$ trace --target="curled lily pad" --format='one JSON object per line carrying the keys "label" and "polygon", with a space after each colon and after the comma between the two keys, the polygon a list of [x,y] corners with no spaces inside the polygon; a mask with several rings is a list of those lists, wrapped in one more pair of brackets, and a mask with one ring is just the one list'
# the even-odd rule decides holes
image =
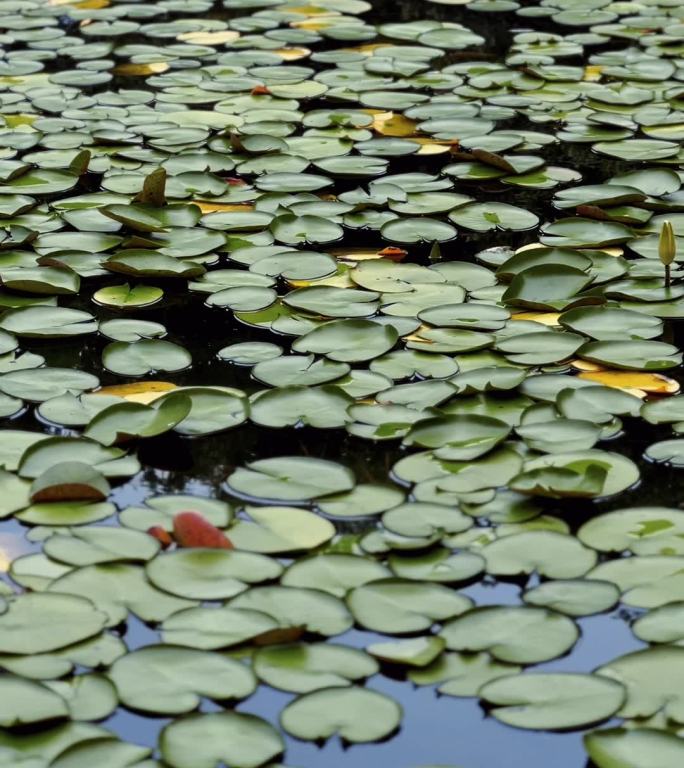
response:
{"label": "curled lily pad", "polygon": [[93,417],[84,431],[84,436],[97,441],[103,445],[109,445],[139,437],[154,437],[172,429],[182,422],[191,413],[192,401],[186,395],[173,393],[150,406],[132,402],[117,403],[102,410]]}
{"label": "curled lily pad", "polygon": [[161,397],[154,405],[161,409],[165,403],[177,397],[186,397],[190,403],[190,408],[186,416],[174,425],[173,429],[182,435],[191,436],[211,434],[235,427],[244,422],[247,418],[249,410],[246,398],[241,390],[219,387],[183,387],[176,390],[172,393]]}

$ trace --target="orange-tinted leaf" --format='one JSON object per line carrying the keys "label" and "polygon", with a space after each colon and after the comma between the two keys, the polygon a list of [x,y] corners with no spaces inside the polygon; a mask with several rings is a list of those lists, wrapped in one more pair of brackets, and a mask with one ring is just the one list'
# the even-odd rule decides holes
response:
{"label": "orange-tinted leaf", "polygon": [[35,503],[44,503],[69,501],[80,502],[99,502],[107,498],[106,494],[90,485],[77,483],[62,483],[52,485],[38,490],[31,495],[31,501]]}
{"label": "orange-tinted leaf", "polygon": [[377,253],[382,257],[395,262],[399,262],[403,260],[408,254],[407,250],[397,247],[389,246],[384,248]]}
{"label": "orange-tinted leaf", "polygon": [[266,95],[270,94],[270,90],[264,85],[259,85],[254,87],[251,91],[251,95]]}
{"label": "orange-tinted leaf", "polygon": [[675,380],[661,374],[641,372],[606,370],[603,371],[579,373],[578,377],[583,379],[593,381],[611,387],[623,389],[627,388],[640,390],[644,392],[663,395],[674,395],[681,389],[679,383]]}
{"label": "orange-tinted leaf", "polygon": [[152,526],[147,531],[148,534],[160,542],[162,549],[166,549],[173,544],[173,538],[170,533],[160,526]]}
{"label": "orange-tinted leaf", "polygon": [[233,544],[223,532],[196,512],[189,511],[176,514],[173,519],[173,525],[174,537],[178,545],[182,547],[194,547],[228,549],[233,549]]}

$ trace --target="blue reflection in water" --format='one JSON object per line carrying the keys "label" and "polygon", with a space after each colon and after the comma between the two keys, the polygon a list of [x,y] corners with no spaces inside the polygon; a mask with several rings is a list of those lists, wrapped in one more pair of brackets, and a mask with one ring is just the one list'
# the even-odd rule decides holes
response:
{"label": "blue reflection in water", "polygon": [[[533,733],[508,727],[487,716],[476,699],[463,699],[438,695],[434,686],[418,688],[407,682],[376,675],[367,682],[368,687],[385,693],[402,704],[404,712],[401,730],[385,743],[344,747],[338,739],[332,739],[322,746],[286,737],[286,750],[283,762],[294,768],[412,768],[418,766],[455,766],[459,768],[584,768],[586,760],[581,733]],[[532,668],[547,671],[587,672],[621,655],[643,646],[630,632],[627,612],[616,610],[612,613],[578,620],[583,634],[570,655]],[[143,717],[120,709],[105,725],[127,740],[153,747],[157,744],[158,732],[169,720]],[[236,708],[240,711],[253,713],[277,725],[279,713],[294,696],[261,685],[255,694]],[[487,584],[482,582],[462,590],[480,604],[519,604],[520,587],[508,583]],[[157,633],[136,620],[131,620],[125,640],[131,649],[158,642]],[[351,630],[333,641],[357,647],[364,647],[385,637],[369,632]],[[203,711],[215,711],[221,708],[211,703],[204,703]]]}

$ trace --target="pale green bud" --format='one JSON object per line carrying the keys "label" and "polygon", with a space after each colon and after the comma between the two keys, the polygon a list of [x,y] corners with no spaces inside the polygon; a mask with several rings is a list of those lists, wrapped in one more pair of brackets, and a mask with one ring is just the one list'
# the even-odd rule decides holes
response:
{"label": "pale green bud", "polygon": [[662,263],[666,266],[670,265],[674,261],[676,254],[676,242],[672,226],[670,221],[665,221],[662,226],[659,241],[659,256]]}

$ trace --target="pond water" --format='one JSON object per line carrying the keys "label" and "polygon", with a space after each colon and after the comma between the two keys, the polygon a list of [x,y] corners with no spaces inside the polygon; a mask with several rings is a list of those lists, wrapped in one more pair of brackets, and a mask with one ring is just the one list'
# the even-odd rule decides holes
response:
{"label": "pond water", "polygon": [[285,768],[493,768],[678,768],[684,764],[684,480],[683,397],[684,241],[684,11],[676,0],[448,0],[444,2],[224,0],[162,0],[148,4],[92,0],[0,0],[0,422],[0,768]]}

